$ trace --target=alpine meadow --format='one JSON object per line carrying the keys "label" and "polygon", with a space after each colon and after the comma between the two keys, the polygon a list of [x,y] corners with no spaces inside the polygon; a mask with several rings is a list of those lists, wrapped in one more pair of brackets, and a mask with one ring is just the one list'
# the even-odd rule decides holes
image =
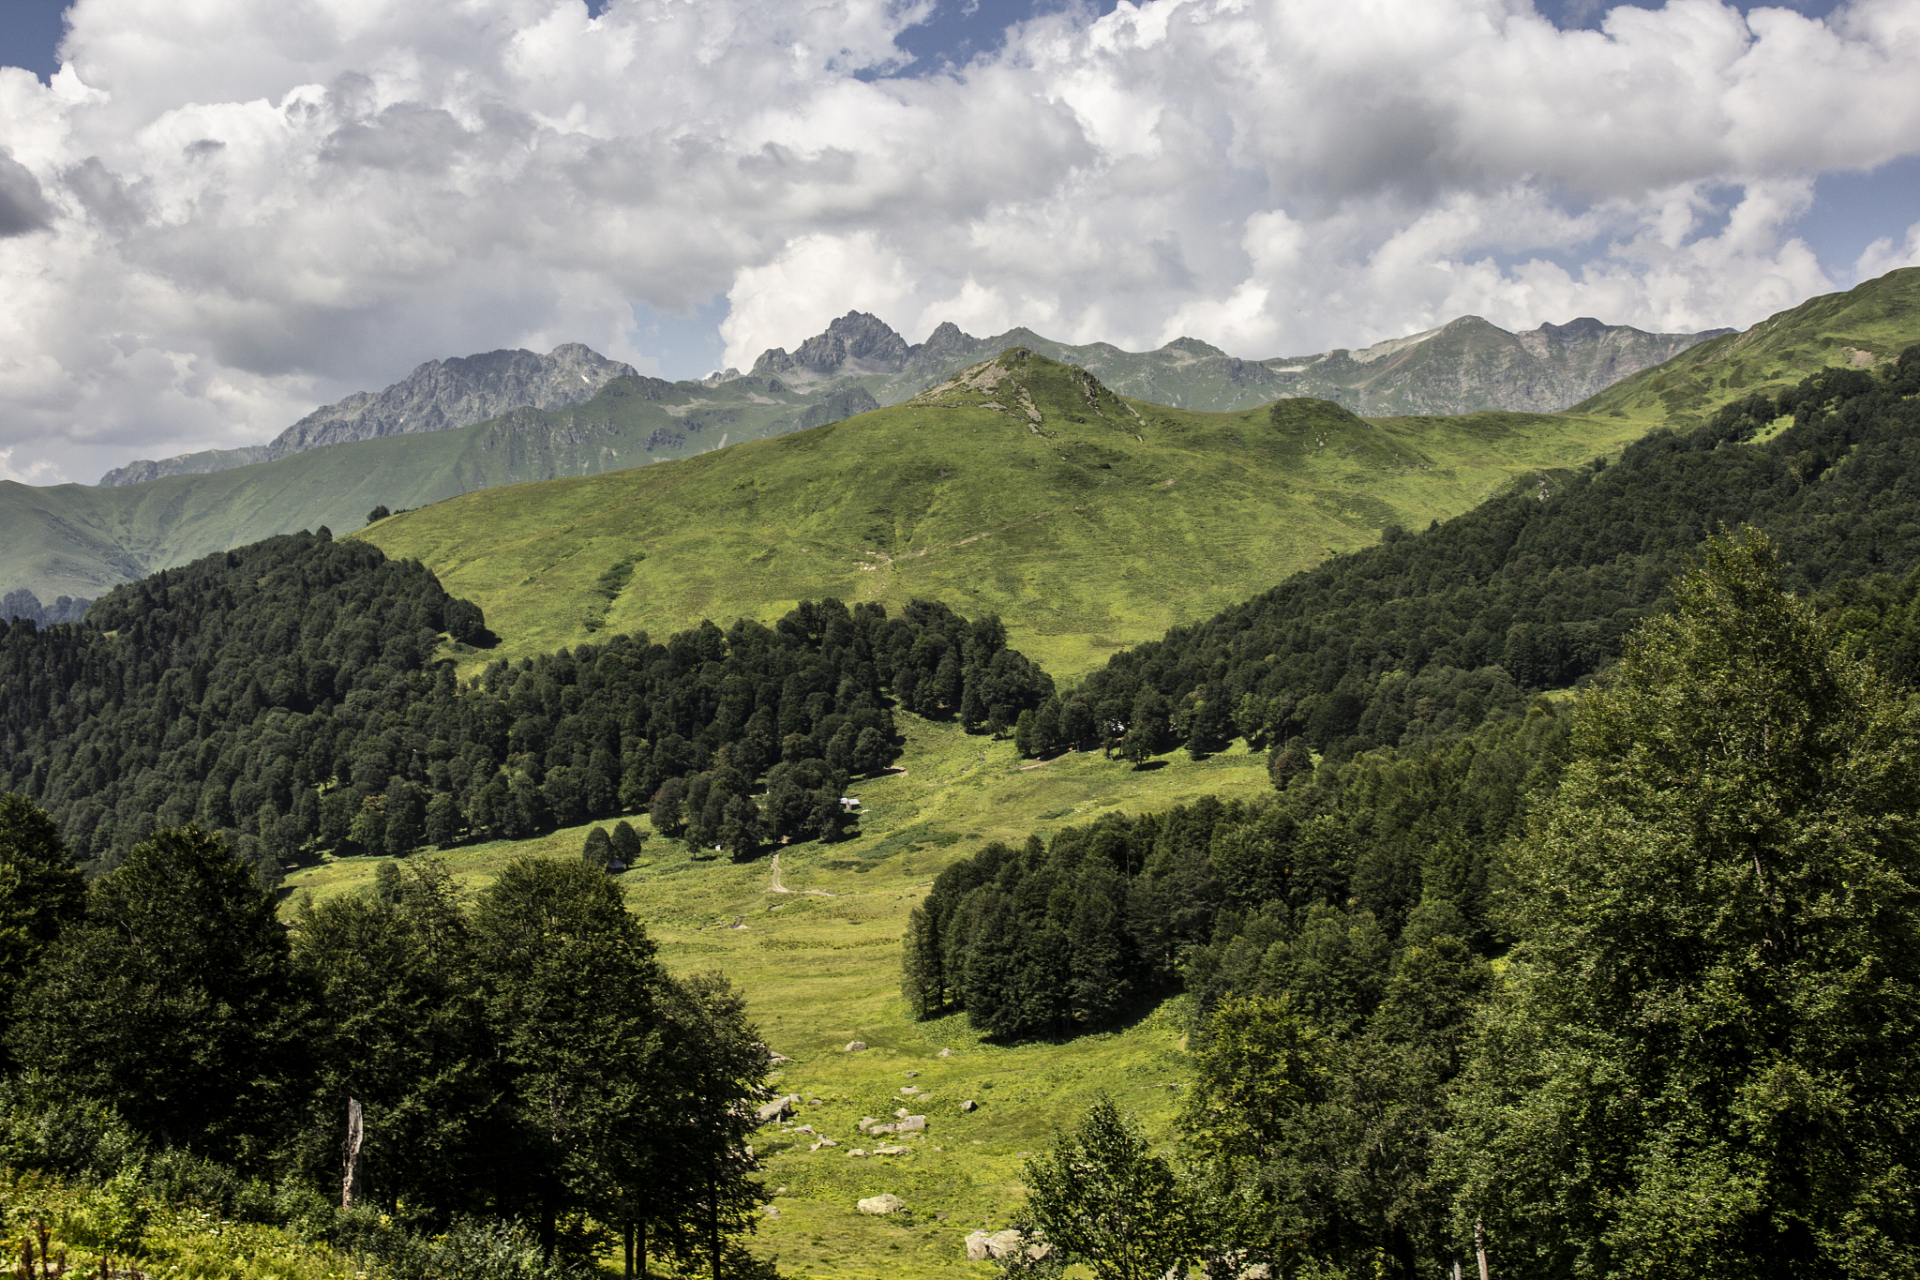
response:
{"label": "alpine meadow", "polygon": [[[327,1280],[959,1280],[1445,1280],[1876,1280],[1920,1270],[1920,266],[1895,267],[1871,278],[1735,329],[1574,321],[1511,331],[1474,314],[1359,348],[1252,361],[1191,337],[1136,351],[1086,337],[1125,309],[1051,310],[1061,342],[969,301],[987,339],[942,322],[918,345],[859,309],[789,350],[741,345],[790,313],[742,302],[713,325],[741,367],[681,379],[553,337],[571,311],[498,330],[548,347],[433,360],[308,413],[267,444],[200,434],[85,484],[0,484],[0,1246],[23,1277]],[[732,161],[713,186],[862,175],[859,158],[784,140]],[[381,104],[379,129],[466,138],[471,120],[548,121],[477,88],[454,111]],[[737,279],[864,298],[849,262],[797,266],[791,248],[737,267]],[[602,138],[579,146],[549,208],[653,170]],[[12,150],[0,150],[0,238],[64,215]],[[313,167],[376,150],[387,182],[413,181],[393,139],[340,126]],[[119,217],[159,195],[92,172],[58,189]],[[1030,30],[1140,18],[1133,5],[1032,16]],[[185,166],[238,165],[242,147],[185,132]],[[672,162],[693,175],[725,138],[681,131]],[[295,386],[264,319],[243,358]],[[478,287],[441,333],[480,332],[492,294]],[[279,404],[235,374],[223,404]],[[375,90],[344,70],[311,100]],[[543,46],[523,31],[502,64],[531,65]],[[345,285],[315,276],[300,286],[344,309]],[[358,342],[428,325],[422,305]],[[1189,275],[1174,232],[1146,247]],[[78,71],[46,82],[80,102]]]}

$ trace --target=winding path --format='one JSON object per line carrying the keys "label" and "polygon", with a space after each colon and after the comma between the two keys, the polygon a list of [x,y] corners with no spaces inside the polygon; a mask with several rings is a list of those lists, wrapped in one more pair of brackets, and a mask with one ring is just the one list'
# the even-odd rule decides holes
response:
{"label": "winding path", "polygon": [[784,886],[780,865],[780,855],[776,851],[771,862],[771,882],[768,893],[791,894],[798,893],[815,896],[837,896],[818,889],[799,891],[790,889]]}

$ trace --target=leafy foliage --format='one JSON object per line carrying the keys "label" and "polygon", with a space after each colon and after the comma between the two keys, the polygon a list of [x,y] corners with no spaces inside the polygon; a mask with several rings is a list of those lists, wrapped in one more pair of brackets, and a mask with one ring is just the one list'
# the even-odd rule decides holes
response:
{"label": "leafy foliage", "polygon": [[1579,718],[1576,761],[1514,856],[1513,926],[1522,938],[1503,996],[1494,1005],[1459,1112],[1463,1207],[1485,1217],[1508,1264],[1541,1275],[1887,1275],[1920,1264],[1920,1237],[1908,1208],[1920,1163],[1920,1075],[1906,1041],[1920,1011],[1920,719],[1881,677],[1837,652],[1811,607],[1779,592],[1777,553],[1763,537],[1738,543],[1715,542],[1677,590],[1677,611],[1637,635],[1613,680],[1586,700]]}

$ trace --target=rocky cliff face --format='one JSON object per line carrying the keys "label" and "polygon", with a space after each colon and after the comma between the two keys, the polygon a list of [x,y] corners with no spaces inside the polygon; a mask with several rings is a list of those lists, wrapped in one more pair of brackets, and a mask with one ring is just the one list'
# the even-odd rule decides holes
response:
{"label": "rocky cliff face", "polygon": [[362,392],[306,416],[266,446],[269,459],[324,446],[390,435],[438,431],[471,425],[517,408],[559,409],[584,403],[615,377],[638,377],[632,366],[609,360],[579,343],[561,345],[543,357],[527,350],[507,350],[422,364],[402,381],[376,394]]}
{"label": "rocky cliff face", "polygon": [[393,435],[447,430],[471,425],[519,408],[558,409],[583,404],[615,378],[640,376],[631,366],[607,359],[584,345],[570,342],[543,356],[527,350],[506,350],[421,364],[405,379],[377,393],[361,392],[312,412],[265,446],[194,453],[159,461],[138,461],[108,473],[99,483],[109,488],[174,475],[217,472],[336,444]]}

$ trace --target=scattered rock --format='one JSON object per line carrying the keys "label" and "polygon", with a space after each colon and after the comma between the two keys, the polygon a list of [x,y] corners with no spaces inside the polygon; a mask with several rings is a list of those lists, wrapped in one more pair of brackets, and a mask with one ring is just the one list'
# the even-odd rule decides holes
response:
{"label": "scattered rock", "polygon": [[918,1086],[908,1085],[900,1087],[899,1092],[906,1095],[911,1095],[919,1093]]}
{"label": "scattered rock", "polygon": [[843,1051],[849,1053],[863,1051],[867,1049],[868,1045],[864,1042],[856,1040],[848,1043]]}
{"label": "scattered rock", "polygon": [[907,1147],[898,1145],[887,1145],[874,1149],[873,1154],[877,1156],[889,1156],[910,1154],[911,1149]]}
{"label": "scattered rock", "polygon": [[792,1114],[791,1102],[786,1096],[767,1103],[757,1108],[755,1114],[757,1123],[762,1125],[786,1118]]}
{"label": "scattered rock", "polygon": [[911,1115],[904,1118],[892,1127],[893,1131],[900,1134],[925,1131],[927,1127],[927,1117],[923,1115]]}
{"label": "scattered rock", "polygon": [[847,1153],[849,1158],[862,1158],[867,1157],[869,1153],[864,1149],[856,1148],[851,1150]]}
{"label": "scattered rock", "polygon": [[[984,1261],[1012,1256],[1022,1247],[1023,1237],[1018,1230],[1006,1229],[998,1232],[990,1233],[984,1230],[975,1230],[966,1237],[967,1258],[971,1261]],[[1047,1257],[1051,1251],[1051,1246],[1042,1242],[1026,1245],[1026,1255],[1036,1261]]]}
{"label": "scattered rock", "polygon": [[870,1127],[879,1123],[878,1119],[871,1117],[862,1117],[857,1126],[864,1132],[870,1129]]}
{"label": "scattered rock", "polygon": [[907,1117],[908,1113],[905,1108],[900,1108],[895,1110],[894,1115],[896,1119],[904,1119]]}
{"label": "scattered rock", "polygon": [[860,1212],[875,1215],[889,1215],[905,1208],[905,1202],[895,1195],[888,1193],[877,1196],[859,1200],[856,1205]]}
{"label": "scattered rock", "polygon": [[793,1132],[798,1133],[802,1133],[811,1135],[815,1133],[813,1126],[809,1125],[802,1125],[794,1128]]}
{"label": "scattered rock", "polygon": [[769,1205],[763,1208],[764,1215],[769,1219],[779,1219],[782,1215],[781,1210],[775,1206]]}
{"label": "scattered rock", "polygon": [[917,1078],[920,1073],[916,1071],[908,1070],[903,1073],[906,1078]]}
{"label": "scattered rock", "polygon": [[834,1147],[838,1145],[836,1140],[826,1136],[822,1136],[816,1146],[816,1148],[821,1147]]}
{"label": "scattered rock", "polygon": [[974,1100],[968,1099],[962,1103],[960,1107],[961,1111],[969,1113],[977,1110],[978,1105]]}
{"label": "scattered rock", "polygon": [[942,1048],[939,1052],[937,1056],[941,1058],[945,1058],[953,1056],[953,1050],[950,1048]]}

